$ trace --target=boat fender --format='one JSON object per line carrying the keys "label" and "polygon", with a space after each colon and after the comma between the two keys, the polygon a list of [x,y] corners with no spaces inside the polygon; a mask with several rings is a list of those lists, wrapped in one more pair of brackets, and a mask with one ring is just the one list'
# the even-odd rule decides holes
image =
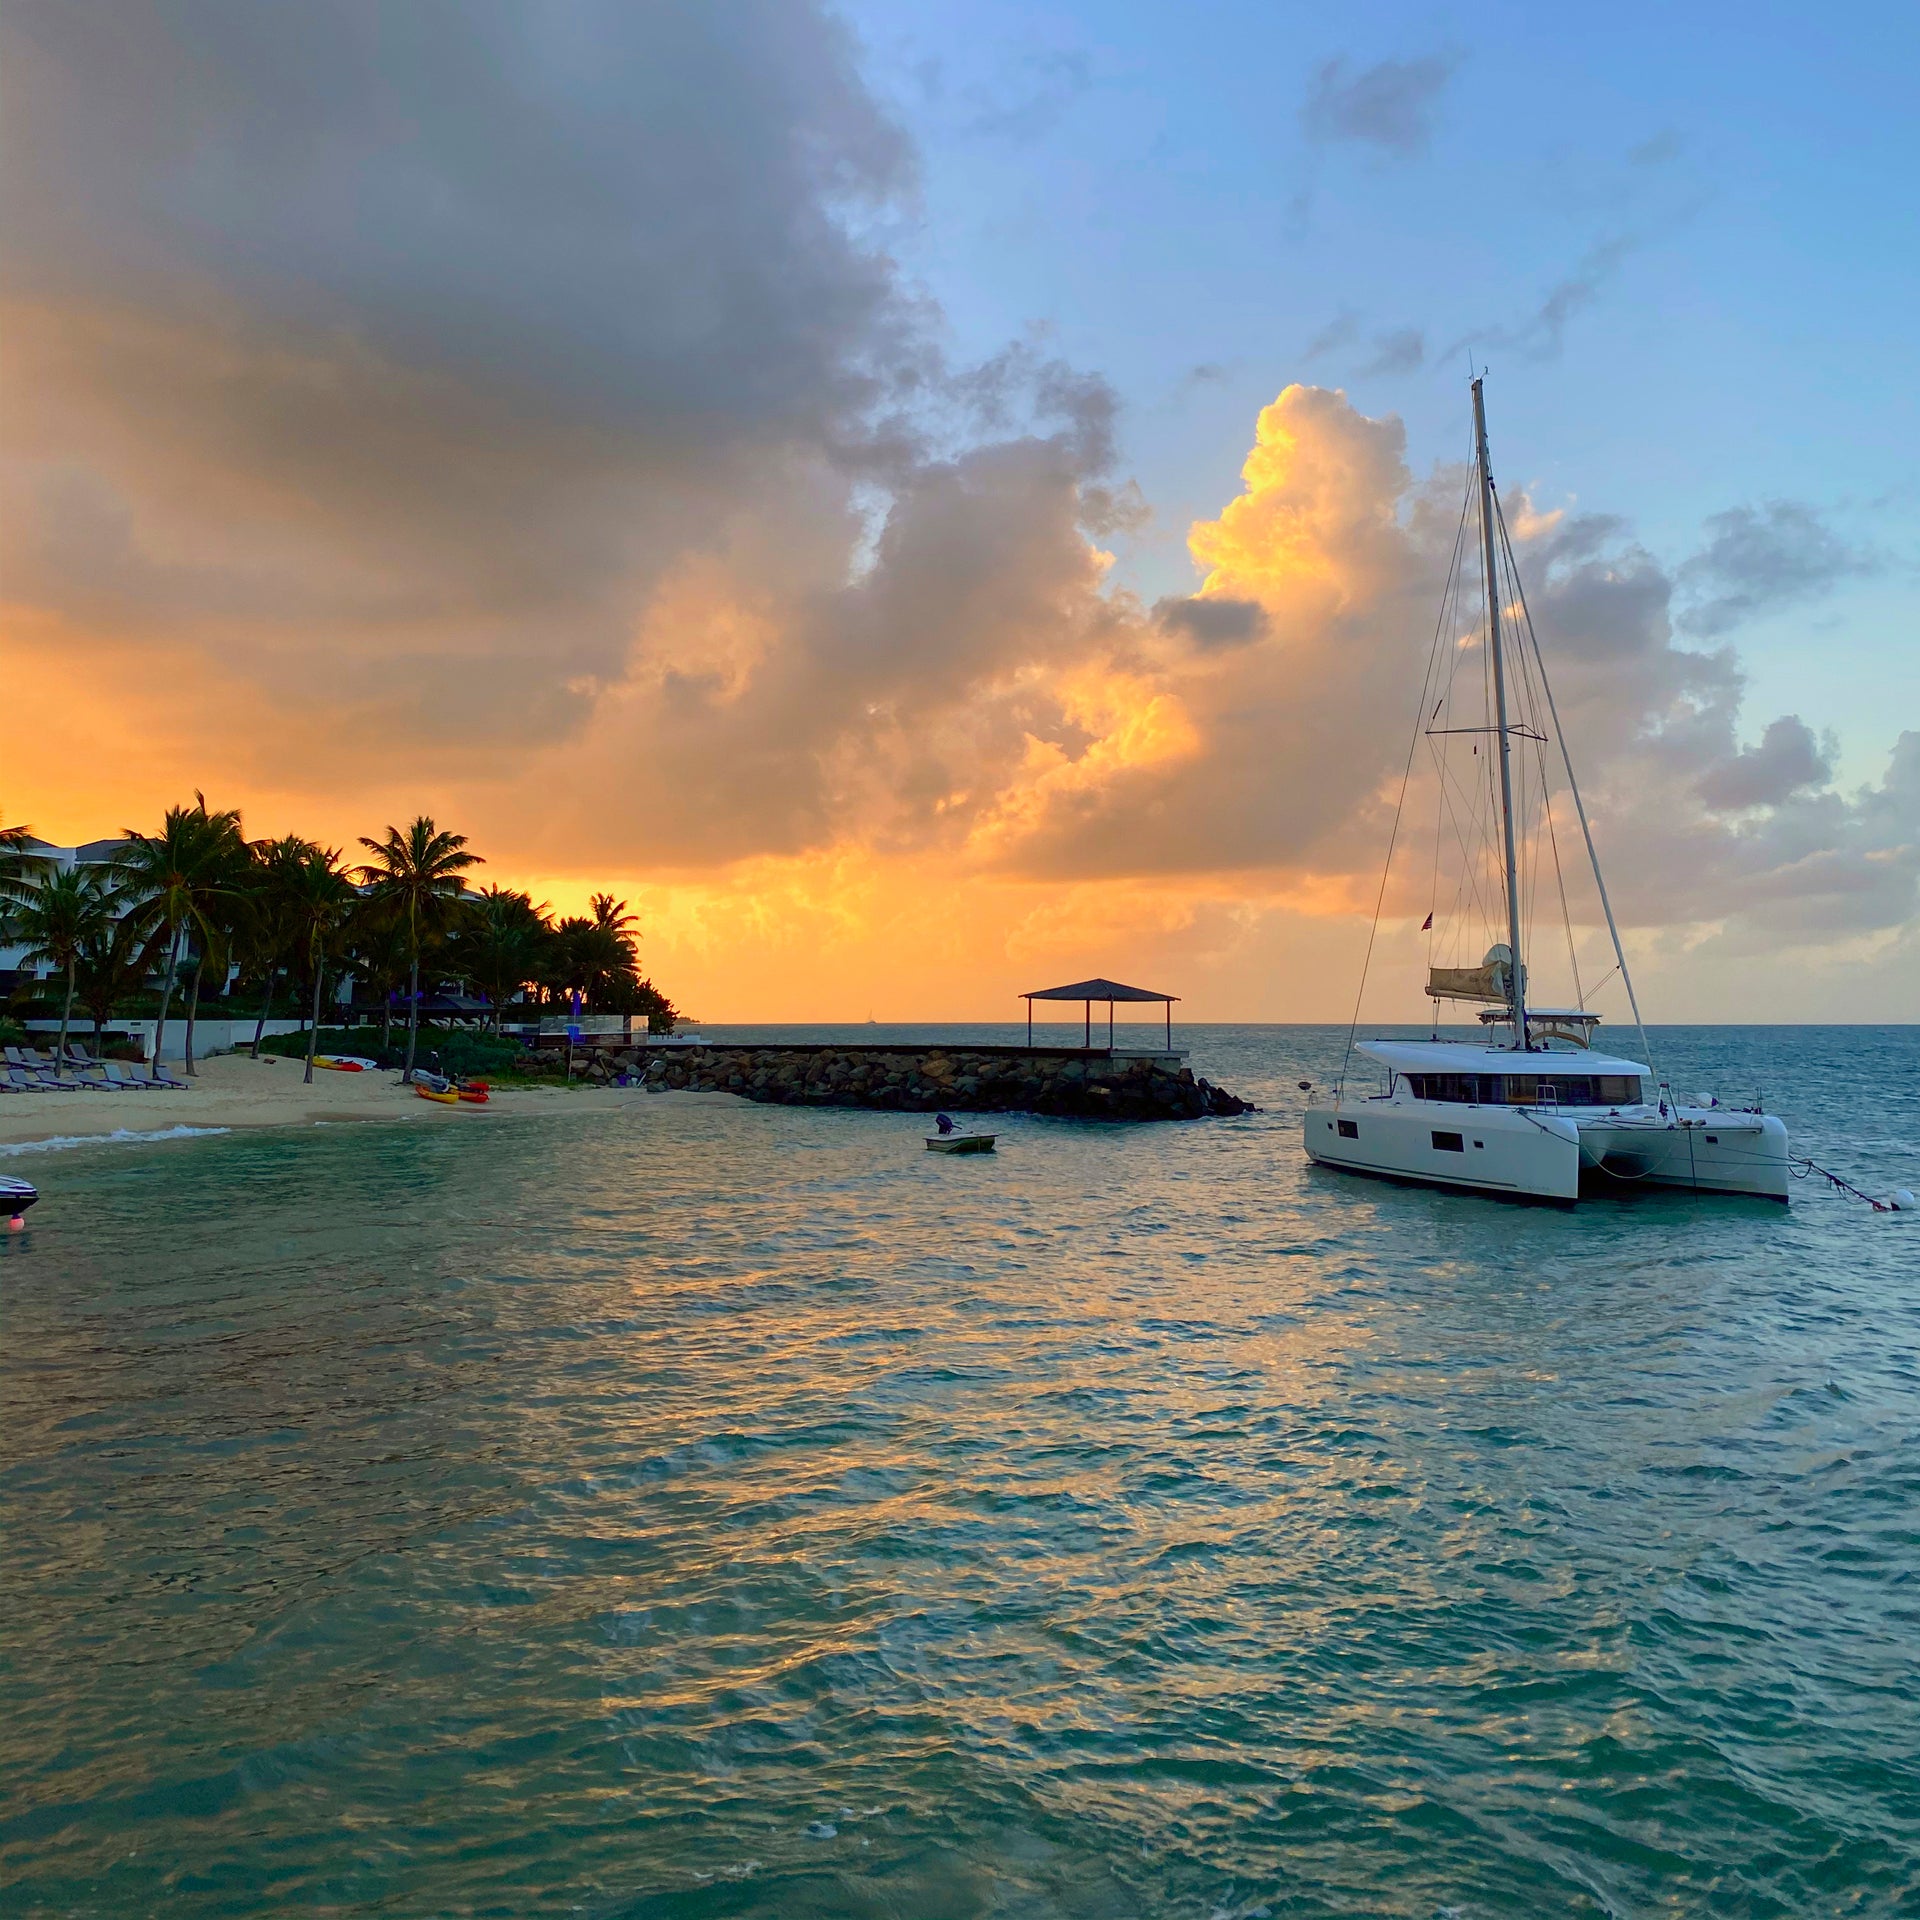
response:
{"label": "boat fender", "polygon": [[1894,1191],[1890,1197],[1890,1206],[1893,1211],[1915,1211],[1917,1205],[1915,1196],[1911,1190],[1902,1188]]}

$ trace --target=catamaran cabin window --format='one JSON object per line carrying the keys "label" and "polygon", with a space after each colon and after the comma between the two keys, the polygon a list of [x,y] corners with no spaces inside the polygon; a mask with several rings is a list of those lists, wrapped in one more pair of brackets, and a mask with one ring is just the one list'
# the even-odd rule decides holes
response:
{"label": "catamaran cabin window", "polygon": [[1641,1099],[1640,1076],[1612,1075],[1544,1075],[1507,1077],[1507,1105],[1556,1104],[1568,1107],[1637,1105]]}
{"label": "catamaran cabin window", "polygon": [[1435,1130],[1431,1135],[1433,1149],[1455,1152],[1464,1152],[1464,1136],[1457,1132]]}
{"label": "catamaran cabin window", "polygon": [[1499,1076],[1451,1074],[1409,1074],[1404,1077],[1415,1098],[1451,1103],[1494,1105],[1503,1104],[1502,1081]]}
{"label": "catamaran cabin window", "polygon": [[1577,1107],[1638,1105],[1642,1100],[1642,1082],[1638,1075],[1545,1075],[1406,1074],[1403,1079],[1414,1098],[1449,1103],[1488,1105],[1523,1105],[1552,1104]]}
{"label": "catamaran cabin window", "polygon": [[1356,1122],[1350,1120],[1342,1119],[1337,1122],[1337,1130],[1339,1138],[1358,1139],[1358,1127]]}

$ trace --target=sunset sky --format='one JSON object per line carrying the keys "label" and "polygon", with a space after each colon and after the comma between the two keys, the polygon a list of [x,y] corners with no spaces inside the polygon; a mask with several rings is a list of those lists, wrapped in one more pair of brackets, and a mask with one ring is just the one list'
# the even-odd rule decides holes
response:
{"label": "sunset sky", "polygon": [[[1460,496],[1469,359],[1487,367],[1497,475],[1652,1020],[1920,1019],[1920,496],[1915,489],[1919,14],[1910,6],[1342,7],[757,0],[543,4],[15,0],[0,15],[0,660],[7,692],[0,813],[63,843],[146,824],[198,787],[261,836],[295,829],[340,845],[423,811],[470,835],[497,879],[565,908],[608,886],[638,908],[646,967],[707,1020],[1013,1019],[1017,991],[1099,971],[1180,994],[1190,1019],[1331,1020],[1349,1012]],[[1419,1017],[1417,920],[1399,900],[1376,957],[1375,1017]]]}

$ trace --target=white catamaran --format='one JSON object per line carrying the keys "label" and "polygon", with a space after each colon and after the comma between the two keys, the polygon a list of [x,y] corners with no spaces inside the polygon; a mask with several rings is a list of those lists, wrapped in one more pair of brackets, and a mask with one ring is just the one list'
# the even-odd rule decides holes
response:
{"label": "white catamaran", "polygon": [[[1438,911],[1441,823],[1451,824],[1461,857],[1452,928],[1505,926],[1478,966],[1428,966],[1428,993],[1436,1008],[1432,1038],[1349,1040],[1349,1048],[1385,1068],[1385,1089],[1368,1097],[1347,1092],[1345,1070],[1329,1102],[1307,1108],[1303,1142],[1313,1161],[1345,1171],[1508,1196],[1572,1202],[1583,1192],[1644,1185],[1787,1200],[1788,1152],[1785,1125],[1759,1108],[1678,1104],[1655,1074],[1639,1009],[1490,471],[1482,381],[1472,382],[1475,457],[1407,771],[1423,738],[1429,742],[1438,788],[1432,930]],[[1554,738],[1645,1060],[1596,1051],[1597,1015],[1587,1010],[1559,865],[1545,747]],[[1576,992],[1573,1007],[1530,1006],[1522,936],[1523,861],[1517,819],[1529,745],[1539,774],[1525,818],[1530,844],[1544,835],[1561,901]],[[1484,606],[1480,632],[1457,635],[1455,620],[1469,520],[1476,497]],[[1469,655],[1482,663],[1483,726],[1452,726],[1454,685]],[[1484,1044],[1440,1038],[1437,1007],[1442,1000],[1479,1004]],[[1536,882],[1548,860],[1536,849],[1528,879]],[[1472,739],[1464,775],[1449,762]],[[1397,818],[1387,857],[1389,875],[1401,824]],[[1510,699],[1524,708],[1521,720],[1510,720]]]}

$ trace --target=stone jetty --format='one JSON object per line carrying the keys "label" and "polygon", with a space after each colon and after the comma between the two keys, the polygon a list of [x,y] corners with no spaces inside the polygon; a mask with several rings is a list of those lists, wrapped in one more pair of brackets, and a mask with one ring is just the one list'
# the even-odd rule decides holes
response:
{"label": "stone jetty", "polygon": [[637,1077],[649,1088],[729,1092],[762,1103],[906,1111],[1011,1112],[1120,1121],[1196,1119],[1257,1111],[1248,1102],[1195,1076],[1179,1057],[1120,1051],[977,1046],[787,1045],[640,1048],[598,1053],[582,1069],[591,1078]]}

